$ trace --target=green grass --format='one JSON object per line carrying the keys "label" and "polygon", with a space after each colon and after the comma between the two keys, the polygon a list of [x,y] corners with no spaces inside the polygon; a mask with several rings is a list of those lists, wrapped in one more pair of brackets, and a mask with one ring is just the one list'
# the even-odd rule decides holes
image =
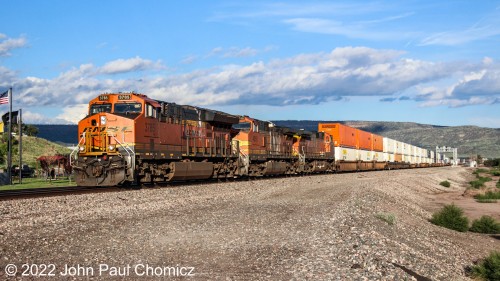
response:
{"label": "green grass", "polygon": [[490,216],[485,215],[478,219],[474,220],[470,229],[470,231],[479,233],[492,234],[499,234],[500,232],[500,223],[497,222],[494,218]]}
{"label": "green grass", "polygon": [[489,173],[493,176],[500,176],[500,170],[491,170]]}
{"label": "green grass", "polygon": [[376,214],[375,217],[382,220],[386,222],[390,225],[394,225],[396,221],[396,218],[394,214],[390,213],[385,213],[381,212]]}
{"label": "green grass", "polygon": [[469,182],[469,183],[473,188],[478,189],[482,187],[484,187],[484,183],[492,180],[492,178],[488,177],[478,177],[478,179],[474,181]]}
{"label": "green grass", "polygon": [[471,267],[472,275],[477,278],[484,280],[500,280],[500,252],[496,251],[492,251],[489,256],[482,261],[476,265]]}
{"label": "green grass", "polygon": [[430,222],[436,225],[461,232],[466,232],[468,229],[468,222],[469,222],[467,217],[463,216],[463,210],[452,203],[451,205],[446,205],[438,212],[434,213]]}
{"label": "green grass", "polygon": [[474,174],[485,173],[489,171],[486,169],[478,168],[480,169],[477,169],[473,172]]}
{"label": "green grass", "polygon": [[440,182],[440,185],[444,187],[450,187],[450,185],[451,185],[449,181],[445,180],[445,181]]}
{"label": "green grass", "polygon": [[481,203],[495,203],[498,201],[495,199],[476,199],[476,202]]}
{"label": "green grass", "polygon": [[[23,144],[23,163],[27,164],[33,168],[37,168],[39,164],[35,160],[41,156],[54,155],[63,155],[71,153],[71,150],[65,147],[53,142],[47,140],[42,138],[26,136],[23,136],[22,142]],[[19,164],[14,161],[18,161],[19,157],[17,150],[12,157],[14,164]],[[5,168],[6,164],[4,163],[3,167]]]}
{"label": "green grass", "polygon": [[66,177],[62,178],[59,178],[55,180],[49,181],[43,178],[22,178],[22,184],[19,184],[18,178],[13,180],[13,185],[8,185],[0,186],[0,190],[15,190],[22,189],[45,188],[49,187],[72,186],[77,185],[73,179],[71,181]]}
{"label": "green grass", "polygon": [[489,191],[484,194],[478,194],[473,197],[476,199],[490,199],[495,200],[500,199],[500,191],[494,191],[496,192],[490,191]]}

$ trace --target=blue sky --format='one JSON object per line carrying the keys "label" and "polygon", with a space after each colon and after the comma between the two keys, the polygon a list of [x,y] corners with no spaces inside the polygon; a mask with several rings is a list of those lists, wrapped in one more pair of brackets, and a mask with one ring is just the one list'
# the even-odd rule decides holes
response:
{"label": "blue sky", "polygon": [[[0,92],[12,86],[14,93],[14,109],[23,108],[23,115],[26,123],[75,123],[85,115],[88,101],[102,92],[136,91],[157,99],[221,110],[234,114],[244,114],[267,120],[354,120],[415,122],[440,125],[473,125],[500,128],[500,1],[218,1],[16,1],[0,0],[2,19],[0,26]],[[9,106],[1,105],[0,111],[6,112]]]}

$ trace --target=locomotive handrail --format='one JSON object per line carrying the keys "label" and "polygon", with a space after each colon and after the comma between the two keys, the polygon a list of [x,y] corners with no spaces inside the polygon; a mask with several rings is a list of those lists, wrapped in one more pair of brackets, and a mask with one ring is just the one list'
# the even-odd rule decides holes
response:
{"label": "locomotive handrail", "polygon": [[80,140],[77,145],[70,154],[70,158],[69,156],[70,160],[69,158],[70,163],[69,163],[71,167],[72,162],[71,164],[72,157],[76,150],[77,151],[79,149],[81,141],[85,139],[85,133],[87,132],[83,132],[82,135],[81,139]]}
{"label": "locomotive handrail", "polygon": [[126,142],[124,146],[117,138],[116,138],[114,134],[111,133],[110,135],[120,146],[124,148],[124,149],[128,154],[131,160],[130,159],[131,168],[134,169],[135,169],[133,163],[136,163],[133,161],[133,157],[135,157],[135,152],[129,147],[127,143]]}

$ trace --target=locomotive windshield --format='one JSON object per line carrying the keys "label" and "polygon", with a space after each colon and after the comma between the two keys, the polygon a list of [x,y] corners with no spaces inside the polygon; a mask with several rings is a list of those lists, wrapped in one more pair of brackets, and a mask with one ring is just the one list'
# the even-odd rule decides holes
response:
{"label": "locomotive windshield", "polygon": [[129,113],[141,113],[142,111],[142,105],[139,103],[116,103],[114,106],[114,113],[128,114]]}
{"label": "locomotive windshield", "polygon": [[95,104],[91,105],[90,110],[90,115],[91,115],[102,112],[111,112],[111,104],[107,103],[103,104]]}

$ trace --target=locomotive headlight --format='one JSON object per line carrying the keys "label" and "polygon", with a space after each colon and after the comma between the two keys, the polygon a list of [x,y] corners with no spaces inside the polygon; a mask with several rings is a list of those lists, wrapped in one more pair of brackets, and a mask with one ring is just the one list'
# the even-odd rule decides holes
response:
{"label": "locomotive headlight", "polygon": [[85,149],[85,147],[84,146],[80,146],[79,149],[82,153]]}
{"label": "locomotive headlight", "polygon": [[107,120],[106,121],[106,116],[101,116],[100,119],[100,123],[101,125],[105,125]]}
{"label": "locomotive headlight", "polygon": [[116,146],[114,145],[109,145],[108,147],[109,151],[111,151],[115,150]]}

